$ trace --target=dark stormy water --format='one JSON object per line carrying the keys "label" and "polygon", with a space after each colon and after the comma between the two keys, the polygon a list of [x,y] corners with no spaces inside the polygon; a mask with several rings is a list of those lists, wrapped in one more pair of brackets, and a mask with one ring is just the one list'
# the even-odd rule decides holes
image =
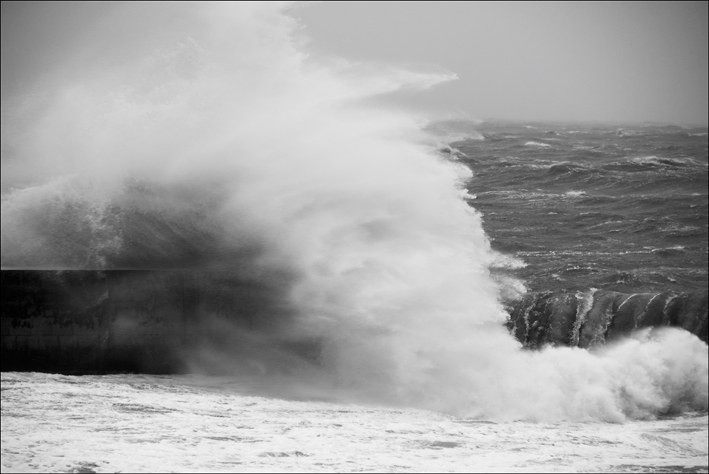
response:
{"label": "dark stormy water", "polygon": [[631,293],[674,290],[691,291],[707,288],[707,129],[652,124],[632,125],[484,122],[475,126],[482,138],[453,143],[459,157],[475,172],[467,187],[474,198],[468,202],[483,214],[483,225],[495,249],[518,258],[528,265],[515,271],[531,291],[597,288]]}

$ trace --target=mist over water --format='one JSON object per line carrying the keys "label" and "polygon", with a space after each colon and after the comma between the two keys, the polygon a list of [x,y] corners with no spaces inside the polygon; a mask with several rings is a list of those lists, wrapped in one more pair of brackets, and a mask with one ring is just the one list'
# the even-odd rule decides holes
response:
{"label": "mist over water", "polygon": [[[426,118],[380,102],[382,95],[402,89],[425,89],[455,76],[424,74],[338,62],[325,64],[300,52],[298,26],[285,6],[266,4],[228,5],[170,5],[170,18],[145,35],[145,48],[108,49],[101,61],[79,62],[2,103],[2,264],[4,268],[181,268],[229,270],[246,280],[262,283],[273,306],[263,317],[269,321],[249,331],[214,320],[218,340],[191,356],[194,371],[256,373],[263,377],[289,375],[320,380],[323,386],[386,403],[432,408],[464,416],[509,419],[567,419],[619,421],[707,407],[707,346],[694,335],[674,329],[644,331],[632,339],[595,352],[568,348],[526,352],[503,326],[506,316],[501,300],[518,291],[522,283],[492,277],[492,267],[519,264],[491,251],[480,217],[463,199],[471,170],[438,152],[441,139],[425,131]],[[318,360],[294,357],[275,347],[283,341],[320,341]],[[140,5],[129,4],[114,18],[114,29],[142,13]]]}

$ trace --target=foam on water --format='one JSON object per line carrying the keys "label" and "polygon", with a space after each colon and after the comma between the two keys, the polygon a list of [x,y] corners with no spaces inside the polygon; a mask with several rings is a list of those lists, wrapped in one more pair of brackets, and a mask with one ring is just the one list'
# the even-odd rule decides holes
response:
{"label": "foam on water", "polygon": [[[137,268],[165,267],[230,268],[251,278],[280,282],[278,296],[288,305],[289,317],[277,330],[295,339],[324,341],[318,362],[307,368],[267,349],[270,334],[245,335],[223,328],[224,337],[251,348],[247,355],[265,376],[290,364],[289,371],[314,373],[355,394],[363,392],[379,401],[436,409],[461,415],[513,419],[565,419],[621,421],[627,417],[643,418],[678,410],[707,408],[707,346],[693,335],[674,329],[645,334],[595,353],[576,349],[547,349],[537,353],[525,352],[504,327],[503,297],[520,290],[520,282],[491,276],[491,268],[520,264],[492,252],[479,215],[466,204],[462,190],[471,170],[437,152],[438,142],[424,131],[426,119],[379,102],[380,95],[405,88],[421,90],[454,77],[356,66],[346,62],[323,64],[301,52],[298,24],[289,16],[289,6],[265,4],[172,4],[172,23],[164,21],[144,39],[148,54],[107,67],[116,51],[108,48],[102,61],[89,61],[3,104],[3,115],[17,118],[3,125],[2,265],[6,267]],[[205,350],[194,362],[195,370],[228,370],[239,363]],[[124,22],[152,7],[128,3],[109,22]],[[162,44],[155,39],[176,38],[175,42]]]}

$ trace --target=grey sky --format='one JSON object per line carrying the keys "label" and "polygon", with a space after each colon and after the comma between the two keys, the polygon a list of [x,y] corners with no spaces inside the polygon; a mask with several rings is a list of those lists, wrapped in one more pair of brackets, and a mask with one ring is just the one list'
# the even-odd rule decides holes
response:
{"label": "grey sky", "polygon": [[309,6],[295,12],[306,26],[305,33],[312,38],[311,50],[358,59],[372,59],[409,65],[438,66],[456,73],[460,80],[440,86],[420,99],[429,106],[461,110],[480,118],[640,121],[707,123],[708,99],[707,2],[335,2]]}
{"label": "grey sky", "polygon": [[[438,2],[327,2],[294,7],[292,14],[304,25],[303,33],[312,39],[305,49],[319,55],[399,65],[417,70],[451,71],[460,78],[410,98],[418,106],[439,112],[451,111],[479,118],[551,120],[659,121],[663,122],[706,124],[708,113],[708,65],[707,2]],[[133,20],[135,31],[112,30],[122,12],[116,5],[82,2],[2,2],[2,63],[3,97],[21,83],[31,83],[58,68],[70,69],[71,65],[91,57],[91,51],[110,43],[119,56],[144,45],[132,43],[155,22],[171,22],[169,9],[159,2],[144,5],[143,14]],[[192,34],[189,24],[176,22],[171,30],[176,41]],[[114,47],[124,41],[126,47]]]}

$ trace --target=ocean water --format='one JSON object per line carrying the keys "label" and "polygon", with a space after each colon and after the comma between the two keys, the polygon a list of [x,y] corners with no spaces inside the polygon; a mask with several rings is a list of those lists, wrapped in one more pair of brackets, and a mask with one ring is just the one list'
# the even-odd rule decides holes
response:
{"label": "ocean water", "polygon": [[527,265],[515,271],[531,291],[598,288],[628,293],[707,290],[707,230],[707,129],[656,124],[536,123],[483,122],[473,128],[480,136],[453,144],[458,158],[474,170],[475,176],[466,186],[474,198],[468,202],[483,214],[485,231],[491,236],[493,248],[522,260]]}
{"label": "ocean water", "polygon": [[707,471],[707,415],[692,413],[639,422],[617,423],[560,421],[552,423],[516,421],[502,422],[462,418],[434,411],[378,405],[349,403],[334,398],[317,400],[306,390],[284,394],[282,388],[260,379],[242,379],[195,376],[157,376],[133,374],[80,377],[32,373],[2,373],[2,469],[8,472],[334,472],[615,472],[699,473]]}
{"label": "ocean water", "polygon": [[[250,330],[226,320],[212,322],[221,342],[187,355],[190,376],[115,375],[93,376],[5,373],[2,377],[2,464],[7,471],[291,471],[295,470],[432,471],[707,471],[708,345],[679,328],[641,332],[596,351],[560,347],[528,352],[507,332],[505,304],[528,291],[593,287],[629,291],[702,289],[707,279],[707,129],[648,126],[463,122],[440,123],[378,99],[396,90],[424,90],[454,77],[320,61],[302,53],[297,23],[283,4],[216,5],[174,4],[174,17],[164,17],[151,31],[136,39],[139,49],[110,62],[116,50],[86,61],[3,103],[2,214],[2,268],[231,270],[241,279],[265,285],[264,302],[277,302],[278,314]],[[317,362],[274,350],[282,339],[323,341]],[[141,4],[125,4],[128,13],[145,14]],[[131,15],[117,15],[113,21],[130,23]]]}

